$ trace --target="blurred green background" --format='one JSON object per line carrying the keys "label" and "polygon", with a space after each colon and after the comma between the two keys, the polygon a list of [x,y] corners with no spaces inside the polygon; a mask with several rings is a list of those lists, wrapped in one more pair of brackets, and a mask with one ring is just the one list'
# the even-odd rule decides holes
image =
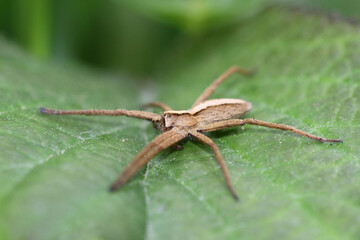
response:
{"label": "blurred green background", "polygon": [[30,0],[26,1],[18,0],[0,0],[0,33],[16,42],[33,55],[41,59],[62,62],[76,61],[96,67],[116,71],[128,72],[140,76],[147,76],[153,72],[156,65],[175,44],[181,41],[203,41],[202,37],[208,32],[215,32],[234,23],[238,23],[270,6],[276,5],[290,7],[297,7],[322,10],[350,17],[359,17],[360,1],[322,0],[318,1],[304,0],[254,0],[246,1],[228,0],[224,1],[212,0],[181,0],[173,1],[157,0],[151,1],[129,0],[90,0],[86,1],[74,0]]}

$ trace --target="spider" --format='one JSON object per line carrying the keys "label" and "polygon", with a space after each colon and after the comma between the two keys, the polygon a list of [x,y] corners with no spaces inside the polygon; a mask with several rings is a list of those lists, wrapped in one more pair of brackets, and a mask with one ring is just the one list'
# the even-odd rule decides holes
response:
{"label": "spider", "polygon": [[44,114],[65,115],[86,115],[127,116],[151,121],[155,129],[160,130],[162,133],[145,146],[135,157],[116,180],[110,187],[110,191],[115,191],[123,186],[148,162],[157,154],[161,151],[172,146],[177,149],[181,149],[182,145],[177,145],[178,142],[190,136],[207,145],[212,149],[220,166],[228,189],[235,199],[239,199],[233,188],[225,162],[217,145],[207,136],[202,133],[209,132],[236,126],[242,126],[246,124],[257,125],[265,127],[288,131],[322,142],[343,142],[339,139],[327,139],[308,133],[287,125],[267,122],[250,118],[238,119],[248,112],[252,107],[251,103],[240,99],[217,99],[207,100],[218,86],[227,78],[234,73],[239,73],[245,76],[252,75],[253,71],[246,70],[235,66],[231,67],[213,82],[198,98],[190,109],[177,111],[173,110],[164,103],[156,102],[151,102],[145,106],[158,107],[165,111],[160,115],[154,113],[142,111],[120,109],[112,110],[93,109],[85,110],[57,110],[45,108],[40,108],[39,111]]}

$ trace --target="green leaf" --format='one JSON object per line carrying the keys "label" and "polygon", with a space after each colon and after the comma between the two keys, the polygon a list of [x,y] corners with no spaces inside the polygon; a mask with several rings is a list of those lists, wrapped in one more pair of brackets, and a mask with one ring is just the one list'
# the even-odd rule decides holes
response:
{"label": "green leaf", "polygon": [[[183,44],[171,53],[158,72],[156,88],[142,83],[132,82],[128,78],[107,76],[75,66],[58,66],[37,62],[23,54],[4,40],[0,40],[0,151],[0,239],[327,239],[358,239],[360,235],[359,143],[360,124],[359,103],[360,36],[357,27],[341,22],[328,22],[324,17],[277,10],[269,10],[234,29],[229,29],[206,36],[197,43]],[[258,74],[250,79],[233,76],[216,90],[214,98],[240,98],[253,102],[253,110],[246,116],[268,121],[288,124],[306,131],[329,138],[342,138],[344,144],[322,144],[291,133],[251,126],[220,131],[208,134],[218,145],[228,166],[232,181],[241,201],[235,203],[225,186],[223,177],[212,153],[207,146],[194,142],[185,143],[183,151],[166,150],[153,159],[148,166],[120,191],[111,195],[107,190],[109,185],[139,151],[157,134],[147,122],[125,118],[70,116],[44,116],[36,113],[39,106],[69,109],[104,108],[122,108],[135,109],[146,100],[162,100],[176,109],[187,109],[207,85],[231,65],[258,68]]]}

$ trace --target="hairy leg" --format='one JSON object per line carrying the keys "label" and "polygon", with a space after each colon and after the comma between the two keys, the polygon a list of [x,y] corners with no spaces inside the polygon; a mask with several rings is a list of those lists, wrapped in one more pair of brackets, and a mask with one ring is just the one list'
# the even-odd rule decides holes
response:
{"label": "hairy leg", "polygon": [[163,133],[155,138],[152,142],[148,143],[145,147],[128,165],[122,173],[117,179],[110,187],[110,191],[114,191],[120,188],[125,184],[126,184],[131,177],[157,154],[161,151],[167,148],[176,143],[184,138],[184,135],[177,132],[173,130]]}
{"label": "hairy leg", "polygon": [[159,102],[152,102],[148,103],[142,106],[145,107],[156,107],[160,108],[164,111],[168,111],[172,110],[171,107],[170,107],[163,103]]}
{"label": "hairy leg", "polygon": [[74,115],[101,116],[123,116],[131,117],[148,120],[155,122],[157,122],[161,120],[161,116],[157,114],[149,112],[132,110],[119,109],[113,110],[96,109],[80,110],[58,110],[46,108],[40,108],[39,111],[44,114],[61,115]]}
{"label": "hairy leg", "polygon": [[237,200],[239,200],[239,199],[232,186],[228,170],[226,166],[225,162],[222,157],[219,149],[217,145],[209,138],[203,134],[198,132],[191,133],[192,137],[193,136],[201,142],[209,146],[210,146],[213,151],[220,166],[222,171],[228,188],[233,197]]}
{"label": "hairy leg", "polygon": [[340,139],[328,139],[324,138],[308,133],[287,125],[267,122],[250,118],[246,118],[248,119],[234,119],[218,122],[213,123],[205,126],[201,129],[201,131],[206,132],[214,131],[226,128],[242,125],[248,124],[255,125],[282,130],[286,131],[290,131],[295,133],[309,138],[315,140],[322,142],[342,142],[342,140]]}
{"label": "hairy leg", "polygon": [[254,72],[255,71],[247,70],[243,69],[236,66],[232,66],[224,73],[219,77],[208,87],[204,90],[204,91],[198,98],[193,105],[192,108],[194,107],[203,101],[210,97],[210,96],[219,85],[226,79],[230,76],[235,73],[240,73],[241,75],[248,76],[253,74]]}

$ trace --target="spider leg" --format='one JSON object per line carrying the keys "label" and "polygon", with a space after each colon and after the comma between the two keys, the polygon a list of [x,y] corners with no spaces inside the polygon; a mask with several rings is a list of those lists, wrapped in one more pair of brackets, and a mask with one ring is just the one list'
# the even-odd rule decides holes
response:
{"label": "spider leg", "polygon": [[256,125],[271,128],[287,131],[291,131],[292,132],[309,138],[315,140],[322,142],[344,142],[340,139],[328,139],[311,134],[287,125],[267,122],[250,118],[246,118],[248,119],[231,119],[229,120],[212,123],[204,126],[200,131],[207,132],[214,131],[226,128],[237,126],[241,126],[247,124]]}
{"label": "spider leg", "polygon": [[211,147],[221,168],[223,174],[228,188],[230,192],[235,199],[235,200],[239,200],[239,198],[238,196],[233,189],[228,170],[225,162],[221,155],[220,151],[217,145],[208,137],[201,133],[197,132],[194,132],[190,134],[193,136],[201,142]]}
{"label": "spider leg", "polygon": [[148,103],[142,106],[143,107],[156,107],[160,108],[164,111],[168,111],[172,110],[171,107],[170,107],[167,105],[161,102],[151,102],[149,103]]}
{"label": "spider leg", "polygon": [[220,121],[208,124],[204,126],[199,129],[200,132],[210,132],[219,130],[223,129],[237,126],[241,126],[245,124],[242,119],[232,119],[228,120]]}
{"label": "spider leg", "polygon": [[161,151],[167,148],[181,140],[186,136],[174,130],[169,131],[165,132],[158,136],[145,146],[145,148],[139,153],[137,155],[128,165],[125,169],[117,179],[110,187],[110,191],[114,191],[120,188],[125,184],[126,184],[131,177],[157,154]]}
{"label": "spider leg", "polygon": [[[163,132],[165,131],[164,127],[161,126],[164,125],[160,123],[162,122],[154,122],[153,120],[152,124],[155,130]],[[173,148],[175,150],[179,151],[184,149],[185,148],[181,145],[183,144],[175,144],[170,147]]]}
{"label": "spider leg", "polygon": [[94,115],[98,116],[102,115],[103,116],[120,116],[125,115],[123,116],[131,117],[148,120],[155,122],[159,122],[161,120],[161,116],[157,114],[149,112],[132,110],[119,109],[113,110],[96,109],[80,110],[58,110],[46,108],[41,108],[40,107],[39,112],[44,114],[61,115],[81,115],[94,116]]}
{"label": "spider leg", "polygon": [[207,87],[204,91],[198,98],[193,105],[192,108],[194,107],[203,101],[209,98],[210,96],[219,85],[226,79],[233,74],[237,72],[238,73],[245,76],[249,76],[255,73],[254,72],[253,70],[246,70],[236,66],[232,66],[212,83],[209,87]]}

